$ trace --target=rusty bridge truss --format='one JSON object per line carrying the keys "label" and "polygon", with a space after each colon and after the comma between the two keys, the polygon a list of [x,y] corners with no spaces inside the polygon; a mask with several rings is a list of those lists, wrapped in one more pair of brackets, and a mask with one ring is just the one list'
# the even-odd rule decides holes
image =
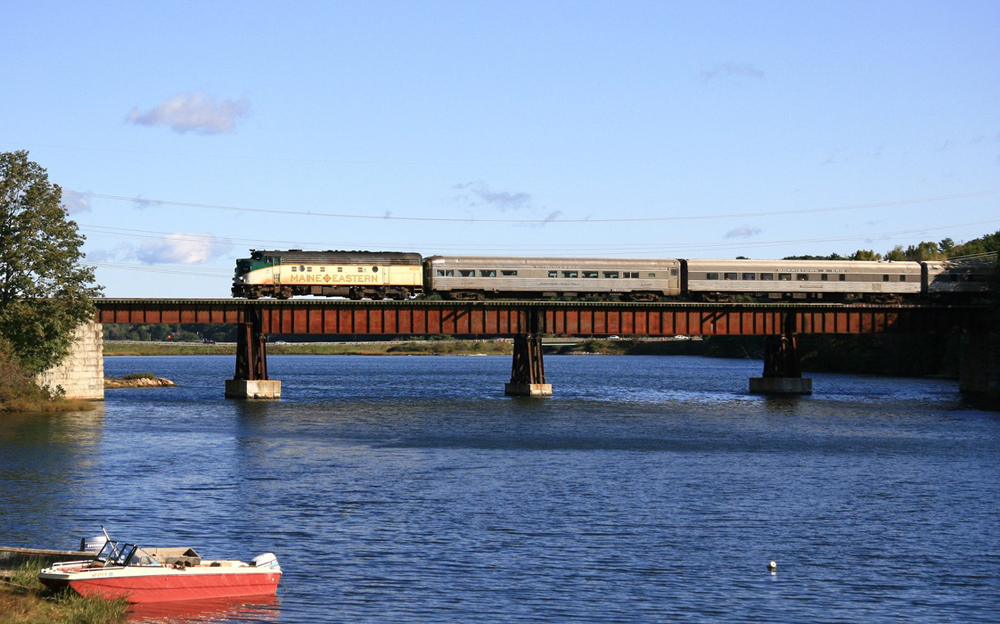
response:
{"label": "rusty bridge truss", "polygon": [[293,300],[175,299],[99,299],[96,321],[103,323],[231,323],[240,325],[235,379],[267,379],[266,335],[326,335],[357,340],[369,336],[416,336],[447,335],[470,338],[505,337],[514,339],[512,382],[528,384],[545,383],[540,344],[542,336],[598,337],[615,335],[633,337],[747,335],[770,336],[765,375],[798,375],[794,336],[805,334],[927,333],[962,333],[981,330],[985,322],[984,308],[970,305],[850,305],[799,303],[749,304],[578,302],[533,302],[511,301],[462,302],[422,300],[401,301]]}

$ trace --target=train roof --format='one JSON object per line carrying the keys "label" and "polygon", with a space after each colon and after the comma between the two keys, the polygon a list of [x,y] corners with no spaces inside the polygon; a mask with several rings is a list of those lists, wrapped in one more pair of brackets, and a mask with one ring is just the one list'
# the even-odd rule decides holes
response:
{"label": "train roof", "polygon": [[251,254],[253,258],[276,257],[281,263],[322,264],[376,264],[399,265],[419,265],[422,259],[420,253],[406,252],[380,251],[353,251],[337,250],[315,251],[291,250],[252,250]]}
{"label": "train roof", "polygon": [[768,269],[777,271],[786,268],[793,270],[797,268],[873,270],[920,270],[920,263],[913,261],[862,261],[840,260],[789,260],[767,259],[731,259],[727,260],[709,259],[702,260],[696,259],[686,259],[689,270],[711,269],[720,270],[727,268],[740,270],[754,268]]}
{"label": "train roof", "polygon": [[613,266],[676,266],[680,261],[676,259],[664,258],[657,259],[564,257],[532,257],[510,256],[450,256],[436,255],[425,258],[429,262],[476,265],[507,266],[532,266],[536,265],[548,267]]}

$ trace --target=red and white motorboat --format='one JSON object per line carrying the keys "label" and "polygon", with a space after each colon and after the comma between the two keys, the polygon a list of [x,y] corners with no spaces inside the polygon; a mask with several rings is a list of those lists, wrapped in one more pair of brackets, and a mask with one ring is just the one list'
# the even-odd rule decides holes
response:
{"label": "red and white motorboat", "polygon": [[96,595],[112,598],[123,598],[130,603],[141,603],[275,595],[282,573],[274,553],[264,553],[247,562],[231,560],[204,560],[192,548],[143,548],[133,544],[113,542],[108,540],[94,560],[62,562],[40,571],[38,578],[45,586],[56,589],[68,587],[84,596]]}

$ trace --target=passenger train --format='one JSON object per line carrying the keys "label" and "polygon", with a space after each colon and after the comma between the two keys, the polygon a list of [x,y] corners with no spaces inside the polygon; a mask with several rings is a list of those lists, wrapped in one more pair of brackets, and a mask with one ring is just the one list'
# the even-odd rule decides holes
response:
{"label": "passenger train", "polygon": [[704,301],[772,301],[786,299],[841,302],[858,301],[890,303],[912,298],[979,294],[988,291],[996,264],[943,261],[877,261],[630,259],[435,255],[423,258],[418,253],[351,251],[251,251],[251,257],[237,260],[232,296],[253,299],[268,297],[283,299],[301,295],[371,299],[403,299],[430,294],[453,300],[578,298],[582,299],[640,301],[677,300]]}

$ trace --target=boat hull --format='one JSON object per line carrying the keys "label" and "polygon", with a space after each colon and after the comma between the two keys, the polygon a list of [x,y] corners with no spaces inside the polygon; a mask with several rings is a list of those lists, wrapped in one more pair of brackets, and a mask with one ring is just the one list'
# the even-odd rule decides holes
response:
{"label": "boat hull", "polygon": [[175,569],[165,567],[149,569],[126,569],[71,572],[46,571],[39,575],[39,580],[48,587],[55,588],[68,587],[83,596],[99,596],[109,598],[123,598],[130,603],[161,602],[275,595],[281,574],[280,569],[246,567],[233,569],[215,568],[200,568]]}

